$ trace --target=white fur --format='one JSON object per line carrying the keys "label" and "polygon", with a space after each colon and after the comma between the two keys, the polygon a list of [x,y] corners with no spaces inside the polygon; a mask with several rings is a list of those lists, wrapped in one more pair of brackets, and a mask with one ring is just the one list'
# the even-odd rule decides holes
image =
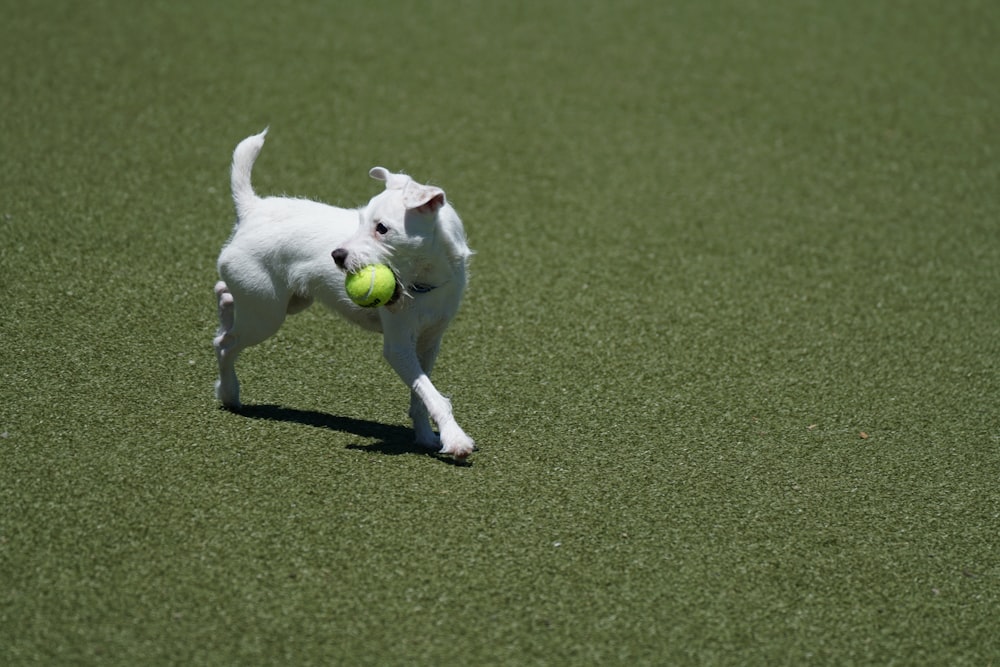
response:
{"label": "white fur", "polygon": [[[407,176],[375,166],[369,175],[385,183],[386,189],[359,209],[343,209],[303,199],[256,196],[251,185],[251,169],[264,143],[266,131],[241,141],[233,153],[232,190],[238,216],[233,233],[218,258],[219,281],[216,285],[220,325],[214,344],[220,372],[215,395],[229,409],[239,409],[240,403],[235,364],[240,352],[269,338],[279,329],[287,314],[295,314],[317,300],[361,327],[383,334],[383,356],[411,391],[410,411],[418,444],[463,460],[474,450],[474,443],[454,420],[450,401],[438,392],[429,377],[440,346],[442,335],[457,311],[466,283],[470,255],[462,223],[440,188],[419,184]],[[389,306],[362,309],[351,302],[344,289],[345,273],[371,263],[388,263],[396,274],[399,298]],[[429,419],[438,425],[440,437],[433,431]]]}

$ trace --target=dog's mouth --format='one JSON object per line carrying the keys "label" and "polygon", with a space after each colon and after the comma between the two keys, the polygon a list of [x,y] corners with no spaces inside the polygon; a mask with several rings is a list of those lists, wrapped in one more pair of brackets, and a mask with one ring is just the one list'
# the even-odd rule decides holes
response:
{"label": "dog's mouth", "polygon": [[[334,261],[339,268],[346,273],[350,273],[358,268],[351,267],[348,261],[348,253],[343,249],[339,248],[332,251],[331,255]],[[405,288],[401,282],[397,273],[394,268],[390,266],[393,272],[395,282],[393,294],[383,306],[392,306],[402,297],[405,292]]]}

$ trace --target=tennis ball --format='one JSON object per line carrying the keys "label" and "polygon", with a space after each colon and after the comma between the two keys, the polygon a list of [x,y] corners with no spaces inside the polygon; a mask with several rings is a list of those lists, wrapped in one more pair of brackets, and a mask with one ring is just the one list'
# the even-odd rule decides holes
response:
{"label": "tennis ball", "polygon": [[364,307],[377,307],[386,304],[395,293],[396,281],[394,273],[386,264],[371,264],[363,267],[358,271],[347,274],[345,281],[345,288],[348,295],[355,304]]}

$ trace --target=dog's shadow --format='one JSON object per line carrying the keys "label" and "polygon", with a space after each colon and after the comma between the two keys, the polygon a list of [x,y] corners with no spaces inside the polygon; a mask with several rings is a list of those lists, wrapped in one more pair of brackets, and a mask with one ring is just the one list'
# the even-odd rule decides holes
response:
{"label": "dog's shadow", "polygon": [[356,435],[363,438],[377,440],[371,444],[348,444],[347,449],[394,456],[403,455],[415,455],[428,456],[444,462],[463,467],[471,465],[469,461],[458,461],[415,443],[412,429],[403,426],[383,424],[375,421],[338,416],[316,411],[303,410],[270,404],[250,404],[230,411],[243,417],[271,421],[292,423]]}

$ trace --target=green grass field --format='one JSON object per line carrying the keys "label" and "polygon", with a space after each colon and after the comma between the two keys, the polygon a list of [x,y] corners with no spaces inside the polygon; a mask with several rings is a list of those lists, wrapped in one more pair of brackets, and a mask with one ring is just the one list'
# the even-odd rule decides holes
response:
{"label": "green grass field", "polygon": [[[644,1],[151,2],[3,2],[0,42],[0,665],[998,665],[1000,654],[1000,4],[984,2]],[[214,262],[233,220],[227,169],[236,142],[270,125],[269,141],[254,172],[257,190],[358,206],[379,190],[366,171],[377,163],[443,186],[463,218],[476,256],[464,308],[446,338],[435,379],[480,449],[464,467],[424,454],[410,445],[406,389],[382,360],[380,341],[318,309],[299,315],[240,363],[247,414],[220,411],[213,400]]]}

